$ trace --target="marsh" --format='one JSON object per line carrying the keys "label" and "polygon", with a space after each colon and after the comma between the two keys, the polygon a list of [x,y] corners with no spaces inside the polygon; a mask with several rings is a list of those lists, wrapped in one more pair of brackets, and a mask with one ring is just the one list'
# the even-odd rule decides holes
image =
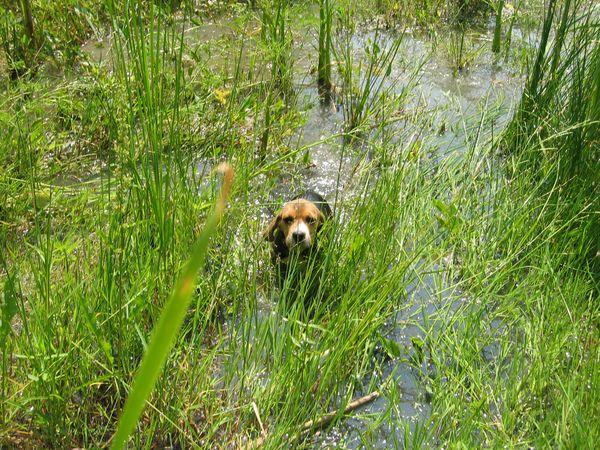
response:
{"label": "marsh", "polygon": [[[598,307],[599,155],[600,55],[597,5],[588,1],[451,2],[258,0],[251,2],[112,2],[28,0],[2,3],[0,74],[0,165],[0,264],[1,308],[0,447],[142,447],[229,448],[255,443],[268,448],[534,447],[593,447],[599,438]],[[277,228],[293,251],[292,266],[308,277],[303,281],[276,277],[263,228],[282,213]],[[307,187],[319,193],[332,209],[324,222],[318,212],[284,215],[284,205]],[[349,402],[375,392],[372,401],[344,414]],[[305,427],[337,412],[322,431]],[[316,241],[319,258],[300,258]]]}

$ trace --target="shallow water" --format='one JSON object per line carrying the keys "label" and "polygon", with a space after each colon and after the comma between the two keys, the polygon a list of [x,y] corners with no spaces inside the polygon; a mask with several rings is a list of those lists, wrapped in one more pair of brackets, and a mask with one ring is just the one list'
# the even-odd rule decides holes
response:
{"label": "shallow water", "polygon": [[431,412],[428,395],[423,383],[423,377],[435,370],[427,361],[426,356],[421,364],[422,368],[416,369],[414,363],[409,362],[415,355],[413,340],[426,338],[423,329],[427,317],[433,315],[440,309],[446,308],[449,301],[447,293],[440,292],[438,284],[443,270],[423,276],[419,281],[412,282],[407,289],[407,302],[387,324],[383,334],[389,339],[399,344],[400,348],[405,349],[406,354],[394,359],[385,359],[380,363],[381,369],[375,376],[376,380],[365,380],[365,390],[356,395],[367,394],[368,383],[374,381],[379,385],[393,383],[401,394],[399,401],[391,405],[389,400],[383,395],[355,413],[364,416],[376,417],[391,408],[390,420],[372,429],[373,418],[365,420],[355,416],[351,416],[330,429],[316,436],[312,443],[315,448],[339,447],[353,449],[368,447],[382,449],[391,448],[404,443],[405,432],[410,436],[420,427],[426,426],[426,421]]}
{"label": "shallow water", "polygon": [[[481,119],[482,111],[488,111],[494,128],[499,131],[505,125],[519,96],[523,80],[518,71],[495,62],[487,49],[468,70],[456,74],[445,57],[426,40],[415,35],[405,35],[391,75],[396,81],[391,84],[396,94],[410,86],[405,109],[425,111],[436,125],[423,138],[426,146],[440,158],[459,155],[465,151],[469,134]],[[382,371],[376,376],[382,381],[391,377],[401,393],[399,402],[393,405],[391,420],[371,429],[372,419],[361,418],[385,413],[390,407],[389,401],[383,396],[365,406],[337,425],[316,435],[312,441],[315,448],[387,448],[406,445],[405,436],[409,438],[421,427],[426,426],[431,410],[422,377],[435,369],[424,363],[420,370],[403,360],[388,360],[382,364]],[[423,329],[431,316],[443,309],[456,310],[463,298],[455,292],[450,298],[439,281],[444,279],[443,267],[436,267],[437,275],[426,275],[408,288],[406,303],[386,326],[385,336],[407,350],[409,359],[414,352],[413,338],[423,338]],[[334,138],[330,141],[317,144],[310,149],[312,166],[306,170],[307,184],[323,194],[330,202],[337,196],[344,198],[352,195],[352,179],[356,165],[366,157],[365,152],[343,146],[340,138]],[[315,86],[303,87],[301,101],[307,106],[307,121],[301,132],[301,145],[308,145],[323,140],[340,132],[343,122],[342,111],[319,105]],[[410,137],[418,125],[408,119],[395,125],[400,139]],[[366,33],[353,41],[360,48],[374,34]],[[477,35],[473,38],[489,44],[490,32]],[[423,64],[415,83],[411,70],[416,64]],[[367,387],[372,380],[366,378],[364,392],[357,392],[356,396],[367,394]],[[397,427],[401,422],[408,428]]]}

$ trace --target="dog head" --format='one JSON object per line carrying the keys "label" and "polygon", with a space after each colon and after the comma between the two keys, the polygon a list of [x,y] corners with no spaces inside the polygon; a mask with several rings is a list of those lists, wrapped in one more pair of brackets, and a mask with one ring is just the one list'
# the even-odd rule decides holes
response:
{"label": "dog head", "polygon": [[315,246],[317,232],[321,227],[325,220],[325,216],[319,207],[312,201],[302,198],[297,198],[285,204],[280,212],[270,223],[264,233],[264,237],[269,241],[274,243],[275,250],[287,256],[288,252],[296,250],[305,251]]}

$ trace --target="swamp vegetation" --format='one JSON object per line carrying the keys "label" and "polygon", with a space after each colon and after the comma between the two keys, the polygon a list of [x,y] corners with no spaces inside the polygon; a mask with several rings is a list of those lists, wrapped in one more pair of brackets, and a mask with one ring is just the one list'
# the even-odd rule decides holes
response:
{"label": "swamp vegetation", "polygon": [[[128,1],[0,0],[0,309],[0,448],[465,448],[594,448],[600,437],[600,8],[592,0],[375,0]],[[261,232],[275,211],[296,192],[309,187],[323,194],[335,211],[320,240],[322,258],[296,265],[303,275],[278,284]],[[375,392],[357,410],[344,411],[353,400]]]}

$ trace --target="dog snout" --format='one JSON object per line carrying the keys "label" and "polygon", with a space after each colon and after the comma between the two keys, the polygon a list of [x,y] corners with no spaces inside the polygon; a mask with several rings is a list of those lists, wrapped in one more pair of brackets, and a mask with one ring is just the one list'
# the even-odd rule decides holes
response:
{"label": "dog snout", "polygon": [[291,229],[287,239],[287,243],[288,247],[298,246],[302,248],[308,248],[311,244],[311,240],[310,231],[307,226],[303,221],[300,221],[295,227]]}
{"label": "dog snout", "polygon": [[292,234],[292,238],[294,242],[295,243],[299,243],[305,240],[306,236],[306,233],[303,231],[294,231]]}

